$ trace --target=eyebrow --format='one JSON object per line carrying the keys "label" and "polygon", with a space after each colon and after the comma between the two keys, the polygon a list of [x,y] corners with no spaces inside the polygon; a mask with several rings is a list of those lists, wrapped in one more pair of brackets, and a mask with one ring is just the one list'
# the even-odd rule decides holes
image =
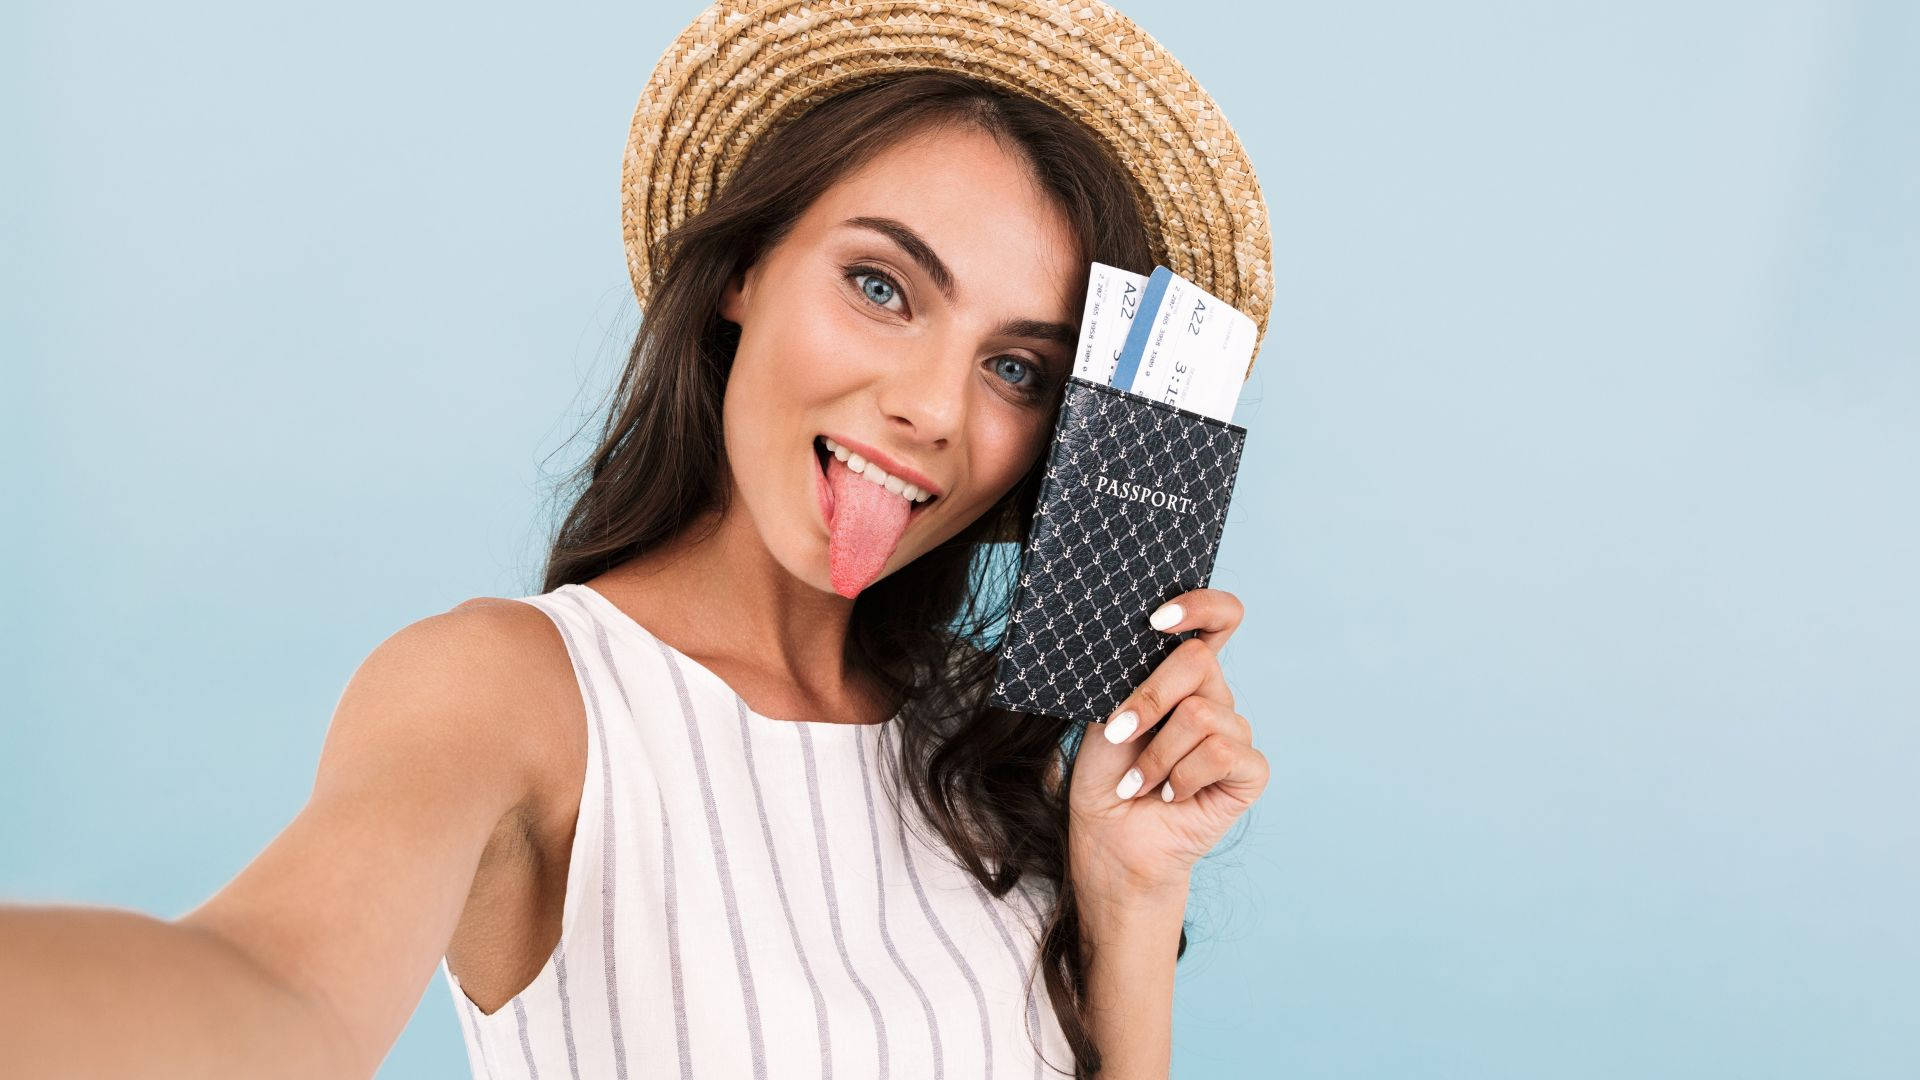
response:
{"label": "eyebrow", "polygon": [[[896,219],[874,216],[855,216],[844,221],[842,225],[874,231],[890,239],[910,257],[933,281],[944,296],[951,300],[954,295],[954,280],[952,272],[921,236],[909,226]],[[1078,342],[1079,331],[1077,327],[1064,323],[1032,318],[1009,318],[994,328],[994,335],[1048,341],[1072,349]]]}

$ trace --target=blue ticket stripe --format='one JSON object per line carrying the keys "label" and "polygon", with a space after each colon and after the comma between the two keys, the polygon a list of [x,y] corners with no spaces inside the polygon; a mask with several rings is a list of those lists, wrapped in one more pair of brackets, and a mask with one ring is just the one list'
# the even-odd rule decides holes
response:
{"label": "blue ticket stripe", "polygon": [[1119,353],[1111,385],[1124,390],[1131,389],[1163,296],[1172,277],[1172,270],[1162,265],[1154,268],[1150,275],[1124,343]]}

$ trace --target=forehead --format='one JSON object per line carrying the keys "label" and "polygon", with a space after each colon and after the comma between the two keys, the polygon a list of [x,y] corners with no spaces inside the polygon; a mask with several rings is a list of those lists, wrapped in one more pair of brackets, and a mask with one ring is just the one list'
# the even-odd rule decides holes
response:
{"label": "forehead", "polygon": [[1068,303],[1083,270],[1077,239],[1065,214],[1034,176],[1028,162],[987,133],[969,125],[924,132],[889,146],[823,192],[795,226],[816,241],[890,245],[871,231],[843,224],[857,215],[899,219],[920,234],[954,273],[957,304],[992,303],[994,297],[1021,296],[1030,308],[1038,295],[1044,304]]}

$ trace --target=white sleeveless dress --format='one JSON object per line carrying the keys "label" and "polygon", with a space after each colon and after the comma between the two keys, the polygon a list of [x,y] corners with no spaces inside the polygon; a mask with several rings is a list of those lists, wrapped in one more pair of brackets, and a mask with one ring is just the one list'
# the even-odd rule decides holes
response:
{"label": "white sleeveless dress", "polygon": [[587,766],[569,863],[560,942],[529,986],[491,1015],[481,1013],[441,958],[475,1078],[680,1077],[824,1078],[1034,1078],[1071,1073],[1071,1054],[1036,966],[1040,914],[1053,900],[1048,884],[1027,881],[998,901],[959,867],[903,792],[896,803],[878,775],[899,753],[895,725],[787,721],[757,714],[716,674],[659,640],[591,587],[573,584],[521,600],[541,608],[559,625],[587,712]]}

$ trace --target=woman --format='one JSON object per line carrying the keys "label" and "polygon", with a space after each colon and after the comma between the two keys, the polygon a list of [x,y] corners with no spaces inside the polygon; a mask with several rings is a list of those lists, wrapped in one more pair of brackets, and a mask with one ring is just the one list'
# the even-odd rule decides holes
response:
{"label": "woman", "polygon": [[[682,62],[725,63],[720,41],[770,46],[777,21],[717,31],[714,9],[663,58],[636,120],[624,187],[635,284],[647,315],[537,596],[475,599],[404,628],[372,651],[340,698],[309,804],[267,850],[206,904],[171,924],[107,910],[10,911],[0,932],[35,993],[7,1011],[29,1037],[29,1073],[109,1066],[210,1075],[369,1075],[442,963],[476,1075],[1031,1076],[1164,1076],[1189,870],[1263,790],[1268,773],[1216,659],[1242,614],[1232,595],[1206,588],[1172,598],[1153,623],[1168,634],[1197,629],[1086,742],[1068,722],[985,706],[1007,592],[979,570],[987,543],[1024,537],[1093,261],[1146,272],[1177,233],[1139,204],[1140,179],[1083,120],[966,67],[963,49],[936,65],[897,44],[778,119],[756,112],[741,154],[697,212],[675,216],[690,155],[660,143],[689,87],[716,84]],[[1028,6],[981,3],[945,9],[1030,15]],[[766,98],[763,71],[727,83]]]}

